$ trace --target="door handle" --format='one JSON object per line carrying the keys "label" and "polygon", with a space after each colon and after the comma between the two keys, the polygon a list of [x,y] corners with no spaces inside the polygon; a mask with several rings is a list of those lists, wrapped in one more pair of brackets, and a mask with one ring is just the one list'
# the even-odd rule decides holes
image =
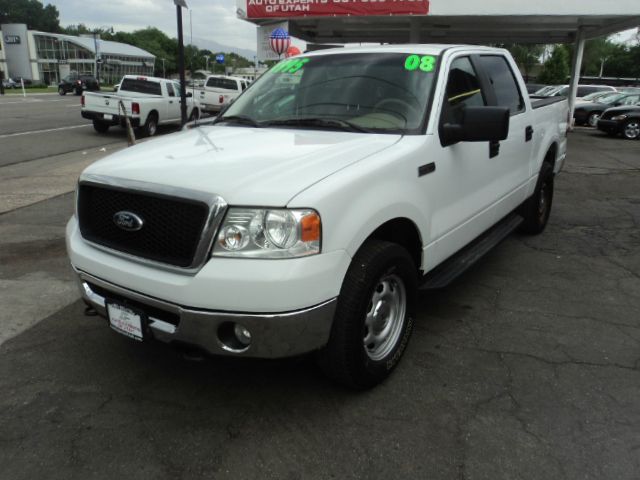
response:
{"label": "door handle", "polygon": [[525,130],[525,141],[528,142],[532,140],[533,136],[534,130],[532,126],[527,126]]}
{"label": "door handle", "polygon": [[172,104],[173,102],[174,101],[169,101],[169,104]]}

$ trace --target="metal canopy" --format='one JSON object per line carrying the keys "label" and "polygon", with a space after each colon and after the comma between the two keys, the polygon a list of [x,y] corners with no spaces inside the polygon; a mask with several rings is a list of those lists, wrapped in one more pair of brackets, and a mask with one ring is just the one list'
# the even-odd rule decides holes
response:
{"label": "metal canopy", "polygon": [[[385,43],[462,43],[475,44],[498,43],[571,43],[576,41],[576,32],[581,29],[585,39],[593,38],[640,26],[640,0],[430,0],[428,15],[396,15],[372,16],[366,12],[367,6],[361,7],[365,15],[351,16],[299,16],[304,13],[284,14],[279,17],[248,18],[247,13],[253,5],[282,5],[327,4],[337,0],[237,0],[237,12],[239,17],[257,25],[266,25],[281,21],[288,21],[290,34],[308,42],[319,43],[377,42]],[[391,7],[401,1],[407,2],[411,0],[378,0],[376,5],[385,4]],[[367,4],[362,0],[352,0],[353,3]]]}
{"label": "metal canopy", "polygon": [[320,43],[376,42],[393,43],[455,43],[476,44],[499,43],[536,43],[543,44],[575,42],[577,29],[583,27],[585,38],[593,38],[640,26],[640,10],[637,16],[631,17],[609,16],[484,16],[477,17],[465,16],[446,16],[402,17],[398,16],[380,17],[342,17],[309,19],[305,18],[289,18],[289,30],[292,35],[309,42]]}

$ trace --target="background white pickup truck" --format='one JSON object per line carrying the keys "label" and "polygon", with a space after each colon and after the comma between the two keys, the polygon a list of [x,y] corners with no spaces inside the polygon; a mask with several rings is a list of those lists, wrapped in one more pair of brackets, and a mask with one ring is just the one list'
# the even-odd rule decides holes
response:
{"label": "background white pickup truck", "polygon": [[532,102],[514,62],[505,50],[472,46],[392,45],[320,51],[280,62],[251,86],[214,123],[175,134],[122,151],[86,168],[79,181],[76,213],[67,226],[67,248],[86,303],[108,319],[113,329],[139,340],[151,338],[216,354],[275,358],[315,351],[320,365],[333,378],[353,388],[368,388],[382,381],[399,362],[412,331],[411,308],[419,290],[443,287],[516,228],[533,235],[545,229],[552,205],[554,180],[565,159],[568,110],[566,99],[560,97]]}
{"label": "background white pickup truck", "polygon": [[[84,92],[81,103],[82,107],[81,113],[83,118],[92,120],[95,130],[100,133],[106,132],[113,125],[124,125],[124,115],[119,106],[120,101],[123,102],[126,113],[129,117],[133,127],[138,129],[139,134],[146,136],[154,136],[158,125],[167,124],[181,124],[180,95],[180,83],[162,78],[127,75],[122,80],[115,94],[107,94]],[[198,104],[192,99],[192,94],[187,92],[187,114],[190,120],[199,119],[200,112]]]}
{"label": "background white pickup truck", "polygon": [[203,87],[196,90],[195,95],[200,105],[201,110],[204,112],[215,114],[236,98],[248,87],[250,82],[248,80],[236,77],[217,75],[212,75],[207,77]]}

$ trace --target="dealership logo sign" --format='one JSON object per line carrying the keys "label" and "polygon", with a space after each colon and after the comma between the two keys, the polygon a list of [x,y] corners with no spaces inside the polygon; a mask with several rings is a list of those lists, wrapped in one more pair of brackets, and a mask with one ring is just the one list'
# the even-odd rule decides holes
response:
{"label": "dealership logo sign", "polygon": [[20,44],[21,40],[20,36],[16,35],[5,35],[4,38],[4,43],[7,44]]}

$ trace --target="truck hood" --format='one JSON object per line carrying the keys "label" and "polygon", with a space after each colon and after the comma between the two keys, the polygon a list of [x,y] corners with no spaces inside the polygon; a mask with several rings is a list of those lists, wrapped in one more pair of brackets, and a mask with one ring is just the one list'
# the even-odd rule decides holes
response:
{"label": "truck hood", "polygon": [[400,135],[290,129],[256,128],[237,126],[210,126],[196,128],[155,139],[118,152],[89,166],[82,175],[97,175],[189,189],[218,194],[230,205],[285,206],[295,195],[326,177],[398,142]]}

